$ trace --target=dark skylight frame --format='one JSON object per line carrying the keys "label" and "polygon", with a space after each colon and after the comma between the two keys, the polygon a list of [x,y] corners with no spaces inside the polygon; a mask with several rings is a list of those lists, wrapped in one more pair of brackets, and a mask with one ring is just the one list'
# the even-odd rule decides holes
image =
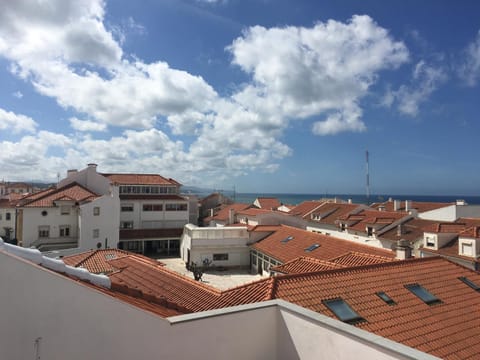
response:
{"label": "dark skylight frame", "polygon": [[311,245],[303,250],[306,252],[311,252],[320,247],[320,245],[318,244],[314,244],[312,245]]}
{"label": "dark skylight frame", "polygon": [[281,243],[286,243],[294,239],[294,237],[290,235],[285,238],[286,239],[281,240]]}
{"label": "dark skylight frame", "polygon": [[377,292],[376,295],[381,298],[384,302],[390,305],[396,305],[396,302],[388,295],[385,292],[381,291],[379,292]]}
{"label": "dark skylight frame", "polygon": [[427,304],[429,305],[433,305],[442,303],[442,301],[426,289],[420,285],[416,283],[412,284],[405,285],[405,288],[412,292],[415,295]]}
{"label": "dark skylight frame", "polygon": [[338,319],[346,323],[353,324],[364,321],[366,320],[357,313],[341,298],[334,298],[336,299],[323,300],[322,302],[329,310],[333,312]]}
{"label": "dark skylight frame", "polygon": [[458,277],[458,279],[473,289],[478,292],[480,292],[480,286],[475,283],[471,280],[466,277],[461,276],[463,277]]}

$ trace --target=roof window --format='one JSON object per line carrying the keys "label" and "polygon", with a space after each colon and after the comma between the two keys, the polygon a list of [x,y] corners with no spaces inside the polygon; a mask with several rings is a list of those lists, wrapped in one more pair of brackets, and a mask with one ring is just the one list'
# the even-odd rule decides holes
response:
{"label": "roof window", "polygon": [[380,297],[383,301],[390,305],[394,305],[396,304],[395,301],[384,292],[377,292],[376,295]]}
{"label": "roof window", "polygon": [[480,292],[480,286],[475,283],[466,277],[459,277],[458,279],[463,282],[470,287],[476,291]]}
{"label": "roof window", "polygon": [[342,321],[347,323],[352,324],[365,320],[348,305],[344,300],[340,298],[329,300],[323,300],[322,303],[337,316],[338,319]]}
{"label": "roof window", "polygon": [[321,246],[318,244],[314,244],[310,246],[303,250],[306,252],[311,252]]}
{"label": "roof window", "polygon": [[294,237],[289,235],[289,236],[282,240],[281,241],[282,243],[286,243],[294,239]]}
{"label": "roof window", "polygon": [[432,294],[427,290],[425,288],[418,284],[410,284],[404,286],[415,295],[418,297],[427,304],[430,305],[441,303],[441,300],[436,297],[436,296]]}

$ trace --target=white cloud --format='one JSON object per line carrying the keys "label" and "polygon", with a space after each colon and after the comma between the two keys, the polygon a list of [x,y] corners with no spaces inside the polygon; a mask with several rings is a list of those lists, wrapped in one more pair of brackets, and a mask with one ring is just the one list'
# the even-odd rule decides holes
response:
{"label": "white cloud", "polygon": [[19,99],[23,98],[23,94],[19,91],[17,91],[12,94],[12,95],[18,99]]}
{"label": "white cloud", "polygon": [[[335,133],[339,131],[358,131],[366,128],[360,118],[353,120],[358,113],[346,114],[351,109],[356,109],[358,103],[366,94],[371,84],[375,82],[381,70],[397,67],[408,60],[408,51],[403,43],[393,41],[386,30],[380,27],[368,16],[354,16],[347,24],[331,20],[325,23],[318,23],[313,28],[293,27],[267,29],[259,26],[248,29],[243,37],[236,39],[229,48],[233,55],[233,62],[252,75],[254,83],[246,87],[236,98],[242,105],[253,107],[256,111],[269,113],[290,118],[306,118],[311,116],[325,114],[335,111],[344,115],[327,119],[328,123],[322,128],[335,129],[316,133]],[[321,129],[321,125],[316,124],[315,129]]]}
{"label": "white cloud", "polygon": [[[18,146],[25,146],[26,163],[41,165],[50,175],[64,168],[81,167],[90,160],[99,163],[105,171],[156,171],[181,179],[185,178],[220,179],[254,170],[275,171],[278,160],[291,154],[292,150],[283,140],[284,132],[294,119],[319,119],[312,126],[313,133],[320,135],[336,134],[342,131],[363,131],[367,127],[362,120],[361,102],[383,70],[396,68],[408,60],[408,51],[402,42],[394,41],[388,33],[367,16],[355,16],[346,23],[331,20],[311,27],[266,28],[258,26],[248,29],[227,48],[233,57],[232,62],[251,75],[251,81],[243,85],[231,96],[223,98],[202,78],[172,67],[162,60],[147,63],[123,53],[121,46],[127,28],[141,33],[144,29],[132,19],[123,29],[109,30],[104,25],[104,2],[100,0],[71,1],[52,0],[48,3],[20,0],[5,3],[0,14],[0,55],[9,60],[12,73],[30,82],[40,94],[51,97],[62,107],[78,114],[70,119],[71,127],[80,132],[103,131],[112,126],[125,128],[121,136],[97,139],[91,134],[80,134],[76,139],[56,138],[46,143],[47,134],[21,138],[17,143],[2,143],[11,151]],[[159,130],[166,124],[181,142]],[[58,142],[61,155],[52,155],[51,148]],[[0,167],[8,160],[0,158]],[[14,130],[11,120],[8,126]]]}
{"label": "white cloud", "polygon": [[87,120],[81,120],[77,118],[73,117],[69,119],[69,120],[71,127],[78,131],[84,132],[97,131],[106,131],[107,127],[105,124]]}
{"label": "white cloud", "polygon": [[459,69],[459,74],[461,78],[465,81],[468,86],[475,86],[480,79],[480,31],[479,31],[476,38],[473,42],[469,44],[464,53],[464,61],[461,65]]}
{"label": "white cloud", "polygon": [[402,85],[397,91],[387,91],[386,97],[388,101],[384,101],[383,104],[389,107],[395,103],[398,108],[398,110],[404,114],[414,117],[418,114],[420,105],[425,102],[438,87],[441,84],[447,80],[447,72],[442,66],[436,65],[431,65],[422,60],[416,64],[413,70],[410,85]]}
{"label": "white cloud", "polygon": [[31,132],[29,133],[35,132],[36,128],[38,125],[33,119],[24,115],[14,113],[0,108],[0,130],[10,130],[14,133],[27,132]]}

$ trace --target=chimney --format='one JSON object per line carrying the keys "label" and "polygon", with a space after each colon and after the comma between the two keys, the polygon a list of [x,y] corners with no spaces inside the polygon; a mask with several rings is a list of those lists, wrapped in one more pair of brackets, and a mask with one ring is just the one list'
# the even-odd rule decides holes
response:
{"label": "chimney", "polygon": [[397,236],[399,236],[403,235],[404,231],[402,223],[401,225],[400,223],[397,227]]}
{"label": "chimney", "polygon": [[394,205],[393,209],[394,211],[398,211],[400,208],[400,200],[394,200],[393,203],[394,201]]}
{"label": "chimney", "polygon": [[457,199],[456,201],[456,205],[458,206],[462,206],[466,205],[466,204],[465,200],[461,199]]}
{"label": "chimney", "polygon": [[235,223],[235,210],[232,208],[229,209],[228,224],[232,224]]}
{"label": "chimney", "polygon": [[405,200],[405,211],[407,211],[407,212],[411,210],[412,208],[412,201],[410,200]]}
{"label": "chimney", "polygon": [[401,260],[403,260],[408,259],[412,257],[411,250],[411,248],[408,241],[403,239],[402,239],[397,242],[396,251],[396,259]]}
{"label": "chimney", "polygon": [[350,197],[348,200],[348,204],[352,204],[352,200]]}
{"label": "chimney", "polygon": [[67,178],[68,178],[76,174],[77,174],[78,170],[77,172],[77,169],[70,169],[68,170],[67,171]]}
{"label": "chimney", "polygon": [[97,168],[97,164],[93,163],[89,163],[88,165],[87,163],[88,168],[92,168],[96,169]]}
{"label": "chimney", "polygon": [[210,217],[213,217],[215,215],[214,212],[214,208],[211,208],[210,211]]}
{"label": "chimney", "polygon": [[378,211],[385,211],[386,210],[385,206],[382,205],[378,207]]}

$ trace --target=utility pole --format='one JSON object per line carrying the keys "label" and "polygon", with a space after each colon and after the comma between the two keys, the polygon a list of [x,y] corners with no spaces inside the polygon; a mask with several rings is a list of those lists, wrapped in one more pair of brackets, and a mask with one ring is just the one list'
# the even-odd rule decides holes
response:
{"label": "utility pole", "polygon": [[366,193],[367,205],[371,204],[370,203],[370,190],[369,171],[369,153],[367,149],[366,152]]}

